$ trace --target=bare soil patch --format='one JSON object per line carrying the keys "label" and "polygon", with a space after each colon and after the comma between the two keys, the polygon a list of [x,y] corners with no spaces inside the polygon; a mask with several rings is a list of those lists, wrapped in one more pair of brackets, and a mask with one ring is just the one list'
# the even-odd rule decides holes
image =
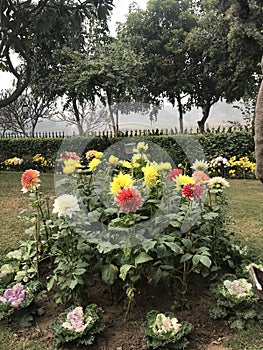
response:
{"label": "bare soil patch", "polygon": [[[140,330],[140,326],[145,319],[147,312],[153,309],[159,310],[161,312],[171,311],[174,304],[174,295],[168,295],[166,290],[162,287],[154,288],[149,285],[139,287],[136,292],[136,300],[131,311],[130,316],[128,321],[124,322],[125,307],[124,302],[112,302],[108,288],[99,282],[88,290],[87,303],[95,303],[104,309],[103,321],[106,326],[105,331],[97,337],[96,341],[92,346],[80,347],[77,349],[104,350],[146,350],[147,346],[143,339],[143,334]],[[192,332],[189,337],[190,344],[186,349],[197,350],[228,350],[222,344],[226,337],[230,333],[229,329],[224,321],[211,319],[209,313],[209,309],[214,303],[209,291],[208,284],[200,276],[195,276],[189,290],[188,301],[186,307],[182,310],[173,310],[179,321],[187,321],[192,323],[194,327]],[[17,329],[16,334],[20,337],[25,337],[36,340],[40,340],[52,348],[52,334],[49,330],[49,325],[59,313],[65,309],[65,305],[55,305],[50,295],[47,300],[44,300],[46,311],[45,315],[37,319],[35,324],[32,328]],[[67,345],[62,348],[76,350],[76,345]]]}

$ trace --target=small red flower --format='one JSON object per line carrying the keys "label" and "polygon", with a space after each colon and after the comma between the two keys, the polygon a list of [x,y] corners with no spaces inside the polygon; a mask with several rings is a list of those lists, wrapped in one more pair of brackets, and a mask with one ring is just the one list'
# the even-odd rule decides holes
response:
{"label": "small red flower", "polygon": [[177,169],[172,169],[167,176],[168,181],[169,180],[172,180],[177,176],[181,175],[183,173],[182,169],[175,168]]}
{"label": "small red flower", "polygon": [[122,210],[131,212],[135,212],[137,211],[139,207],[141,207],[143,202],[141,194],[134,187],[130,187],[128,188],[126,187],[121,190],[119,190],[116,196],[116,200],[118,205]]}
{"label": "small red flower", "polygon": [[34,190],[39,186],[40,182],[39,175],[40,177],[40,172],[37,170],[35,170],[29,169],[23,172],[21,179],[21,183],[23,187],[22,191],[25,192]]}
{"label": "small red flower", "polygon": [[202,197],[204,193],[204,189],[201,185],[195,184],[190,184],[192,183],[184,185],[181,191],[182,196],[186,197],[187,198],[192,200],[194,199],[198,199]]}

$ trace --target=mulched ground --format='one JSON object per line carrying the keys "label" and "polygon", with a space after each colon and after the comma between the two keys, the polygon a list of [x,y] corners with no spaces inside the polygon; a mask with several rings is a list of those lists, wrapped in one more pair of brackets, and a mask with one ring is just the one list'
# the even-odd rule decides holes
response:
{"label": "mulched ground", "polygon": [[[95,303],[104,309],[103,319],[106,326],[105,331],[97,337],[97,341],[92,346],[79,348],[77,349],[104,350],[147,350],[146,344],[143,339],[143,335],[140,330],[140,326],[145,319],[147,312],[153,309],[163,312],[170,311],[174,304],[174,296],[168,295],[166,290],[162,287],[154,288],[149,285],[138,288],[136,292],[136,300],[131,311],[128,321],[124,322],[125,307],[123,301],[119,302],[112,302],[108,289],[99,282],[89,290],[87,303]],[[221,343],[229,333],[229,329],[224,321],[211,319],[209,315],[209,309],[213,302],[209,292],[208,286],[202,278],[196,275],[189,287],[188,301],[186,307],[182,310],[173,310],[178,318],[179,322],[184,320],[192,323],[194,327],[193,331],[189,336],[190,345],[186,349],[197,350],[225,350]],[[29,329],[17,330],[16,333],[18,336],[27,337],[40,340],[46,344],[52,344],[52,335],[49,330],[49,324],[64,308],[56,305],[51,301],[45,301],[46,311],[45,315],[38,319],[35,326]],[[62,349],[76,349],[76,346],[69,346]]]}

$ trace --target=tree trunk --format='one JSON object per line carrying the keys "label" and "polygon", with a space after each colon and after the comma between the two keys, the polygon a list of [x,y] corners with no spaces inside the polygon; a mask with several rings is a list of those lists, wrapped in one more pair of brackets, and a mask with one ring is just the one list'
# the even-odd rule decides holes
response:
{"label": "tree trunk", "polygon": [[[263,81],[262,79],[257,99],[255,113],[255,148],[256,168],[256,175],[263,184]],[[263,71],[263,57],[262,55],[261,65],[262,73]]]}
{"label": "tree trunk", "polygon": [[27,64],[27,65],[25,77],[22,75],[24,74],[16,75],[17,81],[15,90],[7,97],[0,100],[0,108],[8,106],[10,104],[16,100],[17,100],[18,97],[22,95],[23,91],[28,87],[31,77],[31,65],[28,61]]}
{"label": "tree trunk", "polygon": [[73,102],[73,106],[76,122],[76,123],[78,130],[79,136],[83,136],[84,133],[82,124],[80,120],[79,109],[78,111],[77,100],[75,99],[73,99],[72,104]]}
{"label": "tree trunk", "polygon": [[205,105],[202,109],[202,119],[197,122],[199,130],[199,132],[203,133],[205,130],[205,123],[207,120],[208,119],[211,107],[211,106],[212,105],[209,104]]}
{"label": "tree trunk", "polygon": [[106,90],[107,97],[107,101],[108,105],[110,118],[113,130],[114,136],[118,136],[118,126],[116,124],[114,117],[114,113],[112,107],[112,103],[111,92],[108,90]]}
{"label": "tree trunk", "polygon": [[177,95],[176,100],[177,100],[179,115],[179,127],[180,133],[183,133],[184,132],[183,121],[183,107],[181,97],[180,95]]}
{"label": "tree trunk", "polygon": [[109,110],[110,118],[111,122],[114,135],[115,136],[117,137],[118,135],[118,128],[115,122],[114,113],[112,107],[112,105],[109,105]]}

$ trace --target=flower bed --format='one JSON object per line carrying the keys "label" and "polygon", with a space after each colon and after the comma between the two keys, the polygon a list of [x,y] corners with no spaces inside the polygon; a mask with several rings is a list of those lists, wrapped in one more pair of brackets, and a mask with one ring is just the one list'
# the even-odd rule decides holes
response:
{"label": "flower bed", "polygon": [[[42,261],[49,262],[50,268],[46,281],[42,288],[53,294],[56,303],[73,305],[59,317],[59,325],[55,334],[74,331],[73,335],[68,334],[68,341],[78,340],[80,334],[85,335],[87,344],[93,337],[92,333],[86,334],[84,330],[89,330],[88,316],[81,319],[88,304],[86,295],[91,287],[98,279],[107,286],[112,293],[111,298],[122,301],[125,306],[124,320],[128,319],[133,306],[138,298],[141,285],[148,285],[152,288],[163,285],[167,293],[174,293],[174,308],[184,308],[187,303],[189,286],[194,275],[200,275],[208,281],[226,267],[234,269],[242,260],[241,254],[238,254],[232,233],[228,231],[226,210],[227,200],[223,190],[230,185],[224,178],[218,176],[211,178],[207,175],[208,162],[196,160],[192,165],[192,174],[163,155],[155,145],[141,141],[135,144],[129,157],[121,152],[122,158],[110,149],[104,153],[91,150],[87,152],[85,162],[74,152],[64,152],[58,160],[59,172],[56,176],[56,189],[58,194],[56,198],[47,198],[41,191],[41,172],[29,169],[24,172],[21,179],[23,193],[29,192],[34,213],[30,213],[33,227],[28,230],[29,239],[21,243],[17,250],[9,253],[4,259],[1,271],[10,282],[23,282],[43,280]],[[189,325],[181,336],[171,328],[164,338],[168,345],[177,342],[178,349],[188,342],[185,336],[191,331]],[[159,312],[161,319],[167,321],[166,325],[173,325],[174,316]],[[148,345],[155,344],[163,345],[151,333],[146,336]],[[75,330],[71,320],[73,309],[76,314],[79,332]],[[57,337],[55,341],[59,343],[63,339]],[[4,299],[0,299],[0,304],[5,305]]]}

